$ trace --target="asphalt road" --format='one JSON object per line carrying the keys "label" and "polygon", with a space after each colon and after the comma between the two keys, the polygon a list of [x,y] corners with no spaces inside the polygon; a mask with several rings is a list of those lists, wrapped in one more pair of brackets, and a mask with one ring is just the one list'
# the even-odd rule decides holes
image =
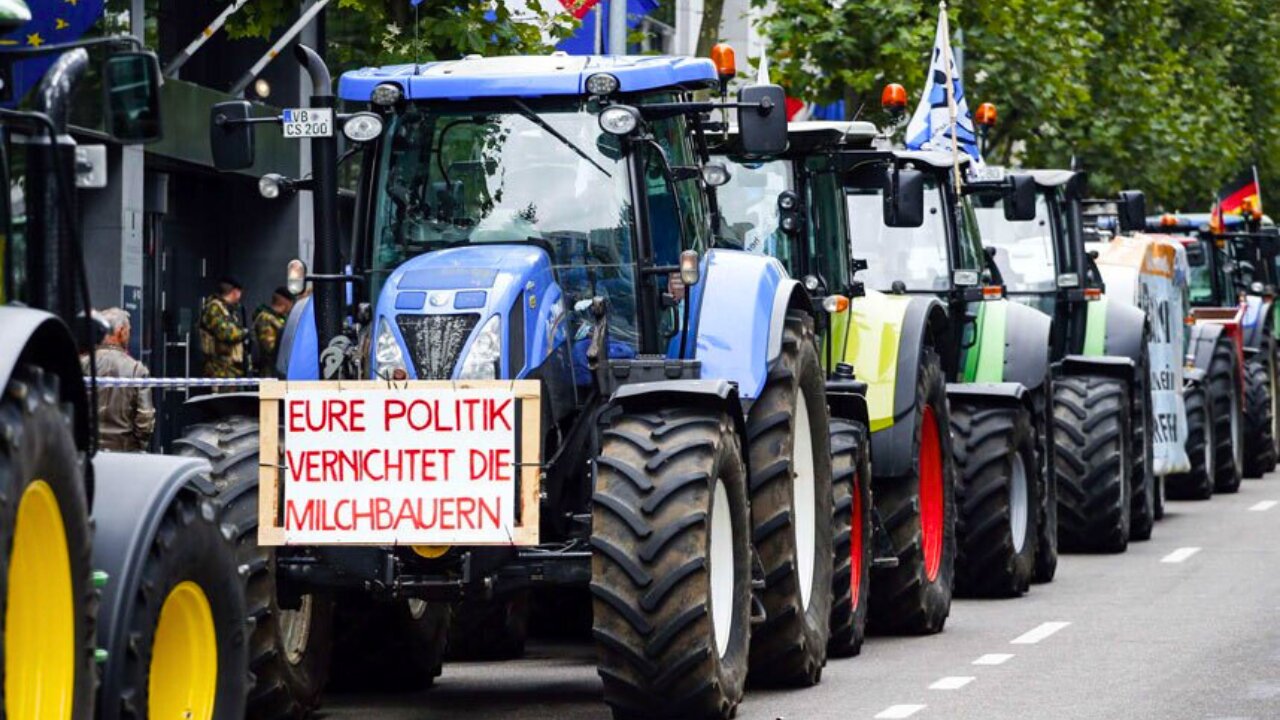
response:
{"label": "asphalt road", "polygon": [[[944,633],[927,638],[870,638],[859,658],[830,661],[819,686],[801,691],[749,691],[738,717],[752,719],[966,718],[1036,720],[1091,718],[1232,720],[1280,718],[1280,473],[1246,482],[1238,495],[1220,495],[1208,502],[1171,502],[1151,541],[1133,544],[1124,556],[1064,556],[1055,581],[1018,599],[993,601],[960,600],[955,603]],[[496,717],[558,720],[607,717],[589,646],[533,645],[526,659],[510,663],[449,663],[433,691],[407,696],[338,695],[327,699],[324,717],[408,720],[467,720]]]}

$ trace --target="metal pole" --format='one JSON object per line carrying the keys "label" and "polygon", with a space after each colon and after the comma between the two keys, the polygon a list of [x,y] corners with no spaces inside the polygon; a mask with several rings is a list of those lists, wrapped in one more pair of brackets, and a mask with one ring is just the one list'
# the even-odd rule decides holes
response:
{"label": "metal pole", "polygon": [[594,17],[594,29],[593,50],[594,54],[599,55],[604,54],[604,30],[603,26],[604,20],[603,7],[601,3],[597,3],[592,10]]}
{"label": "metal pole", "polygon": [[607,50],[610,55],[627,55],[626,43],[627,31],[627,5],[626,0],[609,0],[608,17],[608,37]]}
{"label": "metal pole", "polygon": [[230,16],[239,10],[249,0],[236,0],[233,4],[224,9],[209,25],[204,28],[190,44],[174,57],[164,69],[163,75],[167,77],[174,77],[177,72],[199,49],[209,38],[220,30]]}
{"label": "metal pole", "polygon": [[304,12],[298,19],[272,46],[232,87],[228,92],[234,96],[239,96],[268,64],[288,45],[315,16],[326,7],[330,0],[319,0]]}

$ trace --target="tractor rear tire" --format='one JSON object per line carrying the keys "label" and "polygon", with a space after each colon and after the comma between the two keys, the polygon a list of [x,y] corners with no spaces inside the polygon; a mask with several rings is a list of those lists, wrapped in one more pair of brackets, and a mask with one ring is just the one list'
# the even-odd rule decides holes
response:
{"label": "tractor rear tire", "polygon": [[951,606],[956,554],[955,462],[951,445],[951,432],[944,378],[939,357],[931,347],[923,350],[915,391],[916,410],[902,422],[913,422],[912,458],[916,461],[907,477],[873,478],[873,499],[898,560],[897,567],[878,570],[871,584],[870,624],[873,631],[885,634],[931,634],[943,631]]}
{"label": "tractor rear tire", "polygon": [[[256,508],[222,497],[206,498],[192,488],[183,488],[164,511],[164,515],[142,567],[141,590],[121,611],[129,641],[126,657],[114,660],[124,665],[120,698],[103,698],[104,702],[120,702],[120,718],[202,717],[206,711],[218,718],[244,718],[250,681],[249,658],[245,646],[251,614],[240,570],[241,561],[233,534],[241,528],[247,508],[256,521]],[[202,667],[194,658],[212,653],[214,667]],[[211,696],[202,699],[199,686],[208,682]],[[233,538],[223,535],[223,528],[232,528]],[[199,619],[201,605],[208,616]],[[202,670],[213,677],[199,677]]]}
{"label": "tractor rear tire", "polygon": [[1187,436],[1185,447],[1191,467],[1187,473],[1179,473],[1168,476],[1166,486],[1167,495],[1170,499],[1185,500],[1209,500],[1214,492],[1213,472],[1215,467],[1215,440],[1213,436],[1214,424],[1207,415],[1207,388],[1202,384],[1197,383],[1183,391],[1187,421]]}
{"label": "tractor rear tire", "polygon": [[1214,426],[1213,431],[1215,446],[1214,493],[1236,493],[1241,485],[1243,449],[1241,386],[1238,380],[1238,364],[1232,341],[1225,336],[1219,338],[1213,349],[1206,377],[1210,410],[1209,417]]}
{"label": "tractor rear tire", "polygon": [[750,474],[750,500],[754,548],[763,568],[765,585],[757,594],[765,609],[765,621],[752,629],[749,679],[756,685],[809,687],[819,682],[826,659],[831,609],[832,539],[832,468],[829,421],[825,398],[825,382],[809,317],[791,312],[785,322],[779,358],[771,368],[764,388],[751,408],[746,424]]}
{"label": "tractor rear tire", "polygon": [[1130,541],[1145,541],[1151,538],[1156,518],[1157,493],[1156,478],[1153,473],[1154,465],[1154,454],[1153,450],[1154,428],[1150,394],[1147,389],[1150,382],[1150,373],[1144,356],[1142,373],[1144,380],[1141,386],[1132,386],[1132,408],[1131,417],[1134,425],[1133,446],[1134,465],[1132,475]]}
{"label": "tractor rear tire", "polygon": [[1042,485],[1031,414],[1025,407],[994,407],[972,402],[952,400],[950,410],[960,482],[957,487],[957,529],[956,594],[986,597],[1015,596],[1027,592],[1033,575],[1038,535],[1036,524]]}
{"label": "tractor rear tire", "polygon": [[447,655],[448,660],[501,660],[514,659],[523,655],[529,628],[530,592],[523,589],[505,597],[484,601],[470,601],[453,604]]}
{"label": "tractor rear tire", "polygon": [[1259,478],[1276,467],[1276,454],[1272,427],[1273,423],[1270,372],[1269,361],[1263,357],[1256,357],[1245,362],[1245,396],[1243,420],[1243,433],[1245,442],[1243,476],[1247,478]]}
{"label": "tractor rear tire", "polygon": [[[79,720],[93,717],[95,624],[98,596],[91,580],[91,536],[83,459],[73,440],[73,408],[61,402],[59,377],[32,365],[19,365],[9,380],[0,397],[0,549],[0,576],[5,588],[0,594],[0,641],[0,665],[4,670],[0,715],[12,718],[36,717],[70,699],[70,717]],[[47,682],[50,676],[73,679],[69,687]],[[50,643],[57,643],[62,652],[47,652]]]}
{"label": "tractor rear tire", "polygon": [[[1037,523],[1038,535],[1036,545],[1035,565],[1032,579],[1032,583],[1048,583],[1053,581],[1059,561],[1058,516],[1058,480],[1056,476],[1056,448],[1053,441],[1051,389],[1046,391],[1050,396],[1045,404],[1046,408],[1045,417],[1037,429],[1038,454],[1041,460],[1041,488]],[[1052,388],[1052,384],[1046,383],[1046,388]]]}
{"label": "tractor rear tire", "polygon": [[175,455],[204,458],[213,466],[210,476],[217,489],[217,504],[225,507],[223,529],[235,546],[238,563],[243,572],[248,615],[253,621],[247,649],[253,686],[249,693],[246,717],[264,720],[303,717],[318,707],[326,685],[333,643],[333,605],[330,597],[312,596],[296,611],[283,610],[278,603],[276,587],[275,551],[257,544],[259,484],[259,429],[256,417],[232,416],[189,427],[182,437],[174,441],[172,450]]}
{"label": "tractor rear tire", "polygon": [[594,550],[592,561],[593,629],[605,699],[616,718],[730,718],[742,700],[747,673],[751,616],[752,559],[746,471],[738,435],[729,416],[717,408],[686,408],[620,412],[612,416],[603,432],[596,470],[591,543]]}
{"label": "tractor rear tire", "polygon": [[1132,426],[1129,383],[1102,376],[1066,376],[1055,382],[1054,401],[1054,430],[1056,473],[1059,484],[1059,547],[1066,552],[1123,552],[1128,544],[1131,518]]}
{"label": "tractor rear tire", "polygon": [[420,692],[431,688],[442,672],[449,632],[451,609],[448,603],[426,601],[415,599],[379,600],[364,596],[344,595],[337,609],[337,625],[341,630],[335,641],[333,672],[335,689],[366,692],[371,690],[392,693]]}
{"label": "tractor rear tire", "polygon": [[870,478],[869,441],[865,427],[860,423],[833,418],[831,422],[831,439],[833,487],[833,536],[834,564],[832,578],[832,602],[828,655],[832,657],[849,657],[859,655],[865,636],[869,600],[871,568],[873,560],[872,501],[868,482]]}

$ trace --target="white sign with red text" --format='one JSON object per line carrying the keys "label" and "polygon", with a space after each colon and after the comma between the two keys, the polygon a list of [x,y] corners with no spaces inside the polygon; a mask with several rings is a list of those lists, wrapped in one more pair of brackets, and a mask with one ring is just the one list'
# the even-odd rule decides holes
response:
{"label": "white sign with red text", "polygon": [[288,544],[513,544],[517,514],[517,397],[511,390],[442,388],[438,390],[289,390],[284,394],[283,511],[284,540]]}

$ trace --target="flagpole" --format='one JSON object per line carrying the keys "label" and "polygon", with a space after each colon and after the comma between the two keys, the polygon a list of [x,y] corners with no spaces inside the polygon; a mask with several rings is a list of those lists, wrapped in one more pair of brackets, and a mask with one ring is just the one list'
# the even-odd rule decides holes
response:
{"label": "flagpole", "polygon": [[957,117],[957,107],[954,95],[954,84],[952,72],[952,55],[949,36],[949,24],[947,14],[947,6],[945,0],[939,2],[940,17],[943,33],[943,60],[946,82],[946,94],[952,139],[953,169],[953,180],[957,196],[961,191],[961,178],[960,174]]}
{"label": "flagpole", "polygon": [[1253,178],[1257,194],[1257,208],[1260,217],[1264,213],[1263,206],[1263,200],[1261,192],[1261,186],[1258,175],[1256,164],[1252,165]]}

